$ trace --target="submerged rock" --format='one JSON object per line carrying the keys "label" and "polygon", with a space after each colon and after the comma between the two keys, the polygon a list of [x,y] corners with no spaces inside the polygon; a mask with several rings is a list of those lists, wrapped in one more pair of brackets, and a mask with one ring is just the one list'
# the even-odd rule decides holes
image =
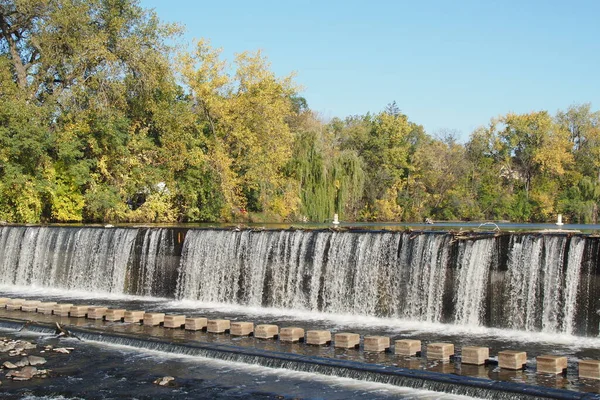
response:
{"label": "submerged rock", "polygon": [[7,374],[6,376],[12,378],[13,380],[20,381],[29,380],[35,376],[38,372],[37,367],[27,366],[17,371],[12,371]]}
{"label": "submerged rock", "polygon": [[66,349],[68,348],[64,348],[60,347],[62,348],[54,348],[53,351],[59,353],[66,354],[70,354],[70,350]]}
{"label": "submerged rock", "polygon": [[24,367],[29,365],[29,361],[27,357],[25,357],[20,360],[14,363],[14,365],[15,365],[20,368],[20,367]]}
{"label": "submerged rock", "polygon": [[18,366],[9,361],[5,361],[2,366],[7,369],[17,369],[18,367]]}
{"label": "submerged rock", "polygon": [[170,376],[164,376],[166,377],[158,378],[152,383],[162,386],[165,386],[170,385],[168,386],[174,385],[174,382],[175,378]]}
{"label": "submerged rock", "polygon": [[47,361],[45,358],[36,356],[29,356],[28,359],[29,365],[33,365],[32,366],[45,364]]}

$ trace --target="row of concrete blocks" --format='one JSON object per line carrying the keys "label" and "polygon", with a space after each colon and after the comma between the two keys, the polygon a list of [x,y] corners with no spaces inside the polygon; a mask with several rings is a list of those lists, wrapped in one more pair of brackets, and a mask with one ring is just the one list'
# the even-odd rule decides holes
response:
{"label": "row of concrete blocks", "polygon": [[[204,317],[188,318],[184,315],[173,315],[162,313],[151,313],[82,305],[62,304],[21,299],[0,298],[0,307],[5,307],[9,310],[20,310],[26,312],[36,312],[49,315],[66,316],[111,321],[123,321],[129,323],[141,323],[145,325],[179,329],[183,328],[192,331],[205,330],[210,333],[228,333],[234,336],[252,336],[262,339],[278,339],[282,342],[304,342],[310,345],[330,345],[332,341],[331,330],[310,330],[305,333],[305,329],[298,327],[285,327],[280,329],[278,325],[264,324],[256,325],[252,322],[231,321],[226,319],[208,319]],[[555,374],[565,373],[567,367],[567,358],[563,356],[543,355],[536,358],[538,373]],[[505,350],[498,353],[498,364],[500,368],[512,370],[523,369],[527,361],[527,353],[522,351]],[[488,347],[463,346],[461,350],[461,364],[484,365],[490,360]],[[428,343],[426,349],[427,359],[449,361],[455,354],[454,344],[450,343]],[[403,356],[420,356],[422,348],[421,340],[403,339],[394,341],[394,353]],[[385,336],[364,336],[362,349],[366,352],[381,352],[390,351],[390,338]],[[334,334],[333,345],[337,348],[360,348],[360,334],[344,332]],[[579,360],[579,377],[600,380],[600,360]]]}

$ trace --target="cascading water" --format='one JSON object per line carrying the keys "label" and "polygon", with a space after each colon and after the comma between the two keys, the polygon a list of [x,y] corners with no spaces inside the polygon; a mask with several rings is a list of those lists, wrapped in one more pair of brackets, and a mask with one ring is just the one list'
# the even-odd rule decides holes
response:
{"label": "cascading water", "polygon": [[267,230],[263,231],[204,229],[157,228],[30,227],[0,226],[0,285],[37,286],[196,300],[207,302],[373,316],[477,326],[483,325],[520,330],[592,335],[598,335],[600,286],[598,266],[599,239],[594,237],[544,234],[488,234],[458,237],[444,232],[398,232]]}

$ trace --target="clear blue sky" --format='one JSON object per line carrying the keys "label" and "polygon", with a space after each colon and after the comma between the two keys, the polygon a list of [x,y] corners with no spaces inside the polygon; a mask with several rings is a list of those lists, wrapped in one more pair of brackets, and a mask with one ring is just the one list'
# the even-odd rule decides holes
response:
{"label": "clear blue sky", "polygon": [[557,111],[575,103],[591,102],[594,110],[600,109],[600,1],[562,1],[548,0],[494,1],[488,0],[450,1],[381,1],[333,0],[311,1],[261,0],[249,1],[141,0],[141,6],[154,9],[163,21],[180,23],[187,28],[183,41],[191,43],[194,38],[207,37],[215,47],[223,47],[224,56],[230,60],[238,51],[262,49],[271,62],[273,70],[280,76],[296,71],[296,82],[305,88],[303,94],[311,108],[328,118],[379,111],[394,99],[402,111],[432,134],[444,129],[456,130],[465,141],[474,128],[488,122],[492,117],[510,112],[522,113],[539,110]]}

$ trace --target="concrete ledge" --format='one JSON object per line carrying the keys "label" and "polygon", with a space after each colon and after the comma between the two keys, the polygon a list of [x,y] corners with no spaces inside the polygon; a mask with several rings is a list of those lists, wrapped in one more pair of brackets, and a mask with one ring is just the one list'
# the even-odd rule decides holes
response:
{"label": "concrete ledge", "polygon": [[299,342],[304,341],[304,337],[305,333],[304,329],[299,327],[285,327],[280,330],[279,337],[280,342]]}
{"label": "concrete ledge", "polygon": [[170,315],[168,314],[164,316],[164,322],[163,326],[166,328],[176,329],[180,329],[184,327],[186,322],[186,316],[184,315]]}
{"label": "concrete ledge", "polygon": [[143,323],[145,325],[154,326],[158,326],[163,323],[164,323],[165,314],[163,313],[146,313],[144,314]]}
{"label": "concrete ledge", "polygon": [[427,358],[436,360],[449,361],[450,357],[454,355],[455,350],[454,348],[454,344],[450,343],[445,343],[439,342],[441,343],[431,343],[427,345]]}
{"label": "concrete ledge", "polygon": [[489,348],[485,347],[476,347],[468,346],[462,348],[461,353],[461,364],[476,365],[484,365],[489,358]]}
{"label": "concrete ledge", "polygon": [[266,324],[260,324],[255,327],[254,337],[261,339],[273,339],[279,336],[279,329],[278,325]]}
{"label": "concrete ledge", "polygon": [[339,348],[355,348],[359,347],[360,343],[360,335],[355,333],[342,332],[334,334],[334,347]]}
{"label": "concrete ledge", "polygon": [[22,303],[21,310],[24,312],[37,312],[37,308],[40,303],[41,305],[41,301],[35,300],[27,300]]}
{"label": "concrete ledge", "polygon": [[394,353],[398,355],[409,356],[415,356],[421,352],[421,347],[422,345],[420,340],[408,339],[404,339],[400,340],[396,340],[395,343]]}
{"label": "concrete ledge", "polygon": [[124,322],[127,323],[139,323],[143,322],[145,313],[145,311],[133,310],[134,311],[126,310],[124,314]]}
{"label": "concrete ledge", "polygon": [[254,323],[252,322],[246,322],[236,321],[231,323],[230,330],[230,334],[234,336],[248,336],[252,334],[254,330]]}
{"label": "concrete ledge", "polygon": [[526,352],[510,350],[505,350],[498,353],[498,357],[499,367],[504,369],[515,370],[519,370],[523,368],[527,361],[527,354]]}
{"label": "concrete ledge", "polygon": [[15,311],[20,310],[22,305],[26,300],[24,299],[10,299],[6,304],[6,309],[10,311]]}
{"label": "concrete ledge", "polygon": [[79,318],[84,318],[87,316],[90,306],[86,305],[76,305],[69,308],[69,315],[70,317]]}
{"label": "concrete ledge", "polygon": [[69,316],[70,309],[74,305],[70,303],[58,303],[60,304],[56,304],[53,308],[53,314],[59,316]]}
{"label": "concrete ledge", "polygon": [[537,373],[559,374],[563,373],[567,368],[567,358],[563,356],[545,355],[536,357],[537,365]]}
{"label": "concrete ledge", "polygon": [[37,310],[38,313],[46,315],[51,315],[53,312],[53,308],[58,304],[55,302],[43,302],[38,305]]}
{"label": "concrete ledge", "polygon": [[306,343],[310,345],[326,345],[331,343],[331,331],[327,330],[309,330],[306,334]]}
{"label": "concrete ledge", "polygon": [[89,307],[88,312],[87,318],[89,319],[100,320],[104,318],[106,314],[107,308],[108,307]]}
{"label": "concrete ledge", "polygon": [[105,320],[108,321],[113,322],[118,321],[122,321],[124,318],[126,310],[124,309],[107,309],[106,311]]}
{"label": "concrete ledge", "polygon": [[582,378],[589,379],[600,380],[600,361],[596,360],[580,360],[578,364],[579,368],[579,377]]}
{"label": "concrete ledge", "polygon": [[231,324],[230,320],[222,319],[217,319],[213,320],[208,320],[207,323],[207,332],[212,333],[224,333],[230,330]]}
{"label": "concrete ledge", "polygon": [[195,317],[193,318],[186,318],[185,323],[185,329],[188,330],[192,331],[203,330],[207,328],[207,325],[208,319],[204,317]]}
{"label": "concrete ledge", "polygon": [[[128,333],[119,333],[96,327],[71,327],[71,331],[85,340],[120,345],[125,339],[130,347],[155,350],[159,348],[166,353],[184,354],[265,366],[271,368],[284,368],[288,370],[327,374],[328,375],[427,390],[442,391],[467,396],[490,399],[505,398],[536,399],[547,398],[567,400],[600,400],[600,395],[534,385],[511,381],[503,381],[416,369],[403,368],[391,365],[383,365],[347,360],[272,351],[250,347],[236,346],[212,342],[174,342],[169,338],[146,337]],[[17,330],[22,327],[23,321],[10,318],[2,318],[3,326]],[[52,334],[55,328],[53,324],[35,322],[35,326]]]}
{"label": "concrete ledge", "polygon": [[384,352],[390,348],[390,338],[385,336],[365,336],[363,346],[365,352]]}

